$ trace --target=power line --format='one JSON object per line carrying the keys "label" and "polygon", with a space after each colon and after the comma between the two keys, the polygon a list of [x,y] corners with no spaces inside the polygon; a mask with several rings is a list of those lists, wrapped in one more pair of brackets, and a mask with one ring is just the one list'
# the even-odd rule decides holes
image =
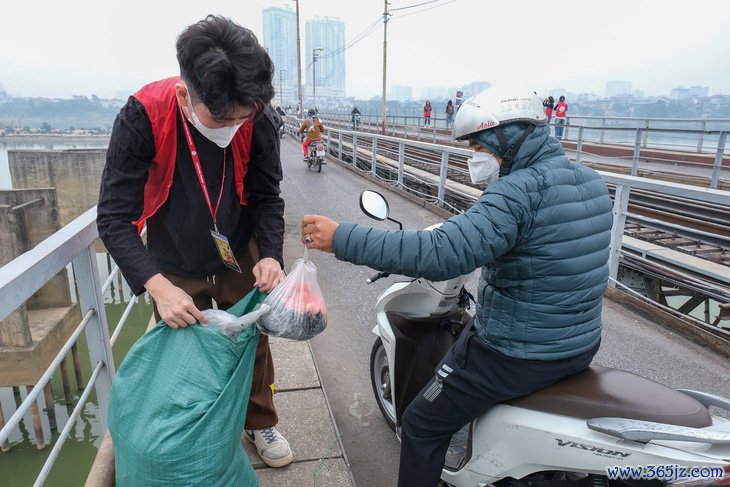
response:
{"label": "power line", "polygon": [[321,56],[326,58],[333,57],[338,54],[347,50],[363,40],[375,30],[383,20],[379,17],[378,19],[369,26],[362,32],[356,36],[344,45],[335,49],[330,52],[324,54]]}
{"label": "power line", "polygon": [[389,9],[390,12],[407,9],[430,4],[435,3],[442,0],[433,0],[429,1],[418,4],[397,8]]}
{"label": "power line", "polygon": [[[401,19],[414,15],[424,12],[447,5],[447,4],[455,2],[457,0],[449,0],[447,2],[427,8],[418,11],[403,15],[393,17],[396,18]],[[441,0],[435,0],[438,1],[443,1]],[[433,3],[431,2],[426,2],[429,3]]]}

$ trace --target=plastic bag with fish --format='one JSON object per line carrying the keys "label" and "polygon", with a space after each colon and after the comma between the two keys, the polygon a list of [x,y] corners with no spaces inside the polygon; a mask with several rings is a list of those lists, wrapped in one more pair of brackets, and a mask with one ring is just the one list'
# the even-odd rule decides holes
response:
{"label": "plastic bag with fish", "polygon": [[261,332],[271,336],[282,337],[301,341],[310,339],[320,333],[326,328],[328,315],[322,294],[317,281],[317,270],[315,264],[308,259],[308,252],[305,247],[304,257],[296,260],[288,276],[265,299],[264,304],[269,306],[270,310],[259,319],[257,324]]}

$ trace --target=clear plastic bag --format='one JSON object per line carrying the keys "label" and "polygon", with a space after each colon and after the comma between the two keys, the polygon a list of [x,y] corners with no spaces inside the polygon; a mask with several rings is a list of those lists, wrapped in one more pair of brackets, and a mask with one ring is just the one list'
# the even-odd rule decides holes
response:
{"label": "clear plastic bag", "polygon": [[217,328],[234,341],[236,341],[240,333],[246,329],[263,316],[271,309],[267,304],[256,305],[253,311],[238,317],[225,311],[216,309],[209,309],[201,311],[207,320],[207,323],[203,325]]}
{"label": "clear plastic bag", "polygon": [[317,281],[317,270],[315,264],[308,259],[308,252],[305,247],[304,257],[296,260],[289,274],[269,295],[264,301],[264,305],[270,306],[270,311],[257,321],[257,325],[261,332],[271,336],[282,337],[301,341],[310,339],[320,333],[326,328],[328,315],[320,288]]}

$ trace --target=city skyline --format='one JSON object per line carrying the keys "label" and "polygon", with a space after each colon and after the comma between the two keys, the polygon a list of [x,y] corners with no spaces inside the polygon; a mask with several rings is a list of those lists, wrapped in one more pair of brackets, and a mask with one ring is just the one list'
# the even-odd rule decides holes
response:
{"label": "city skyline", "polygon": [[[601,7],[614,18],[610,23],[595,22],[596,14],[581,1],[550,2],[528,0],[518,6],[471,0],[443,0],[413,3],[403,0],[389,2],[387,87],[409,87],[416,99],[428,88],[460,87],[479,80],[544,93],[561,86],[568,92],[604,95],[607,81],[631,80],[633,90],[649,95],[672,96],[672,90],[697,86],[708,87],[708,94],[730,94],[730,39],[730,3],[698,0],[687,10],[678,0],[633,2],[618,0]],[[130,0],[123,5],[101,5],[91,0],[71,0],[62,5],[46,0],[34,4],[14,2],[2,8],[7,18],[16,19],[0,29],[0,42],[9,47],[0,52],[0,82],[11,96],[69,97],[82,94],[110,98],[133,92],[147,82],[177,73],[174,42],[181,29],[211,13],[225,15],[253,30],[265,45],[264,10],[270,7],[293,9],[295,2],[254,0],[241,4],[232,0],[211,0],[202,6],[194,2],[162,0],[153,4]],[[303,82],[306,86],[305,25],[316,17],[341,19],[344,27],[345,96],[364,99],[382,96],[383,3],[379,1],[348,3],[325,0],[300,0]],[[295,76],[296,64],[282,70],[289,83]],[[277,72],[273,81],[277,91],[284,81]],[[148,13],[139,16],[140,6]]]}

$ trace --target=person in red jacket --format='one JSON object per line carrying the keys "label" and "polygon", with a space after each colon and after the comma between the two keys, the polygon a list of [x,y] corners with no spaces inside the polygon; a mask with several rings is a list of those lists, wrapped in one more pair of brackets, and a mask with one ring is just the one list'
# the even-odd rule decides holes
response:
{"label": "person in red jacket", "polygon": [[554,99],[552,95],[549,96],[543,100],[543,105],[547,119],[547,124],[549,125],[551,119],[553,114],[553,112],[555,105]]}
{"label": "person in red jacket", "polygon": [[[221,310],[232,306],[255,287],[269,292],[283,280],[284,202],[280,195],[281,168],[278,123],[269,101],[273,98],[273,62],[252,32],[227,18],[212,15],[184,29],[176,43],[180,75],[150,83],[131,95],[115,120],[103,172],[97,214],[97,224],[100,237],[136,295],[147,291],[153,300],[155,318],[164,320],[172,329],[206,321],[200,310],[213,307],[213,300]],[[274,468],[291,463],[293,456],[287,440],[275,429],[278,419],[273,400],[274,369],[267,336],[261,335],[256,352],[251,393],[246,416],[246,437],[254,443],[263,461]],[[147,247],[138,234],[147,225]]]}
{"label": "person in red jacket", "polygon": [[559,101],[555,108],[555,136],[561,141],[563,134],[564,126],[566,122],[566,117],[568,106],[565,102],[565,97],[560,95]]}

